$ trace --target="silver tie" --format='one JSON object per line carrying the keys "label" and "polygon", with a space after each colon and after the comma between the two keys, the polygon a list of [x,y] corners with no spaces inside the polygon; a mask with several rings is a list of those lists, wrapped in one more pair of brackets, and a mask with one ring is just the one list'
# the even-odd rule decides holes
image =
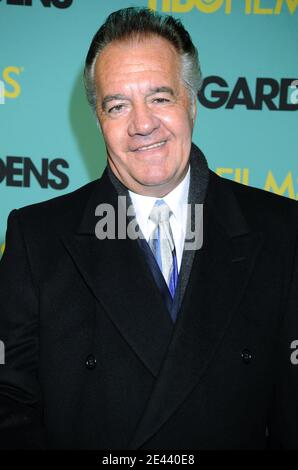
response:
{"label": "silver tie", "polygon": [[165,201],[161,200],[157,200],[148,218],[155,224],[155,227],[149,238],[149,245],[158,263],[168,287],[169,286],[173,268],[173,253],[175,246],[169,220],[172,213]]}

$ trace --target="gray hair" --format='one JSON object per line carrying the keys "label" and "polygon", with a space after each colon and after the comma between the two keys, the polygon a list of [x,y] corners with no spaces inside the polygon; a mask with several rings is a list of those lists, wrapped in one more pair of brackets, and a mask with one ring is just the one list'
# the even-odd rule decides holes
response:
{"label": "gray hair", "polygon": [[96,33],[93,38],[86,58],[84,72],[84,81],[87,99],[96,116],[96,104],[95,67],[96,61],[99,55],[107,45],[114,41],[136,39],[157,35],[164,38],[170,42],[179,54],[181,59],[181,75],[182,81],[188,92],[192,105],[191,107],[193,115],[195,99],[202,85],[202,77],[198,55],[198,51],[194,45],[189,34],[185,29],[180,20],[176,19],[169,15],[161,15],[147,8],[133,7],[128,7],[114,12],[109,15],[105,22]]}

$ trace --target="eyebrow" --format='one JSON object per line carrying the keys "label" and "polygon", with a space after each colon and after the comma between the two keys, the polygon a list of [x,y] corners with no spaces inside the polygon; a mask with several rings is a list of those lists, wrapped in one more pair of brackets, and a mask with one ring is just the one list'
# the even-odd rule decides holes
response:
{"label": "eyebrow", "polygon": [[150,96],[151,94],[160,93],[168,93],[174,96],[174,92],[172,88],[165,86],[162,86],[160,87],[151,88],[150,90],[150,93],[146,96]]}
{"label": "eyebrow", "polygon": [[128,98],[124,95],[118,94],[114,94],[116,95],[109,95],[105,96],[105,97],[102,102],[102,108],[105,109],[108,102],[116,100],[127,100]]}
{"label": "eyebrow", "polygon": [[[102,101],[102,109],[106,109],[106,106],[109,102],[117,100],[128,100],[130,99],[126,96],[121,94],[116,94],[112,95],[106,95]],[[168,93],[173,96],[174,96],[174,92],[172,88],[165,86],[161,86],[159,87],[150,88],[148,93],[146,95],[146,97],[158,93]]]}

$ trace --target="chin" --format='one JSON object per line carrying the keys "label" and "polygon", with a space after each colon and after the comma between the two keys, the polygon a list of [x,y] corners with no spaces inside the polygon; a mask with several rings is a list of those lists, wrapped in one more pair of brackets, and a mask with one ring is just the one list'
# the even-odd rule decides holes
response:
{"label": "chin", "polygon": [[168,183],[169,179],[170,178],[160,178],[152,177],[150,178],[146,177],[148,178],[143,178],[139,180],[140,184],[141,184],[144,186],[152,187],[156,186],[160,186]]}
{"label": "chin", "polygon": [[165,184],[171,180],[173,176],[171,173],[165,172],[150,174],[148,171],[147,173],[140,175],[139,181],[141,184],[148,185],[160,185]]}

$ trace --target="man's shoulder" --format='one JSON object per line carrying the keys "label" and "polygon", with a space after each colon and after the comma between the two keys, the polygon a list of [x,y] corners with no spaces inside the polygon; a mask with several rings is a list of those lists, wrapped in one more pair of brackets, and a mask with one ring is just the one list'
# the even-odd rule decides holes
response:
{"label": "man's shoulder", "polygon": [[100,177],[66,194],[62,195],[40,202],[28,205],[18,209],[19,216],[20,218],[26,226],[36,227],[44,224],[51,225],[63,225],[66,227],[77,222],[87,202],[99,183],[100,181]]}
{"label": "man's shoulder", "polygon": [[209,174],[210,178],[210,187],[215,201],[221,198],[228,201],[230,198],[225,198],[225,195],[233,195],[243,214],[248,220],[254,224],[263,225],[274,225],[277,223],[289,223],[298,218],[298,204],[296,200],[261,189],[245,185],[223,177],[218,176],[216,173],[210,170]]}

